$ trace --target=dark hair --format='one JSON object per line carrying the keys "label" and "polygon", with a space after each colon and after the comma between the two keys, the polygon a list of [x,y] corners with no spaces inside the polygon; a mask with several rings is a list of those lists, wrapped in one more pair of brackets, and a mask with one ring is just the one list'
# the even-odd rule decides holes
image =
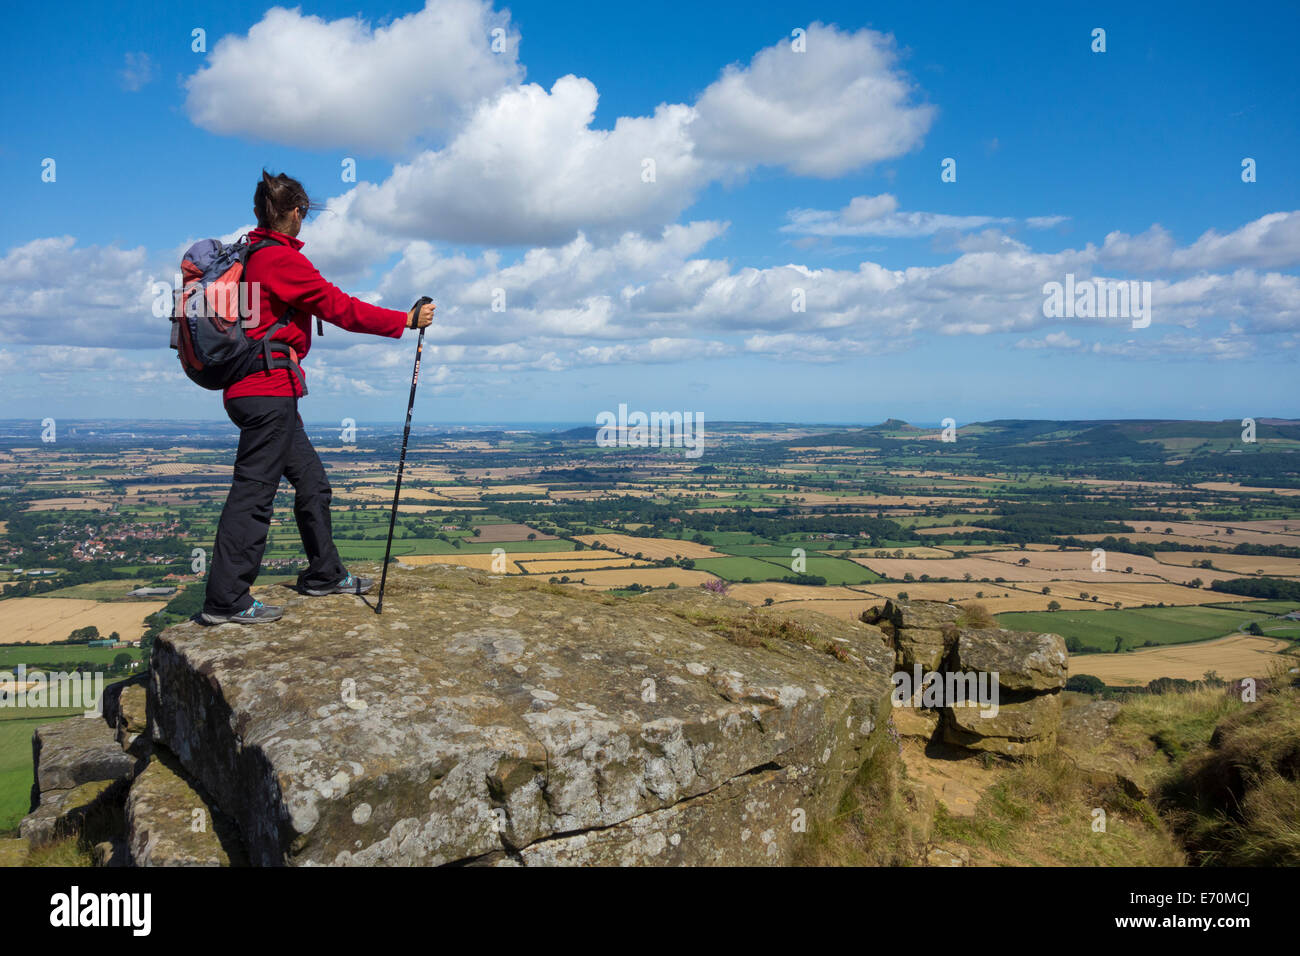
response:
{"label": "dark hair", "polygon": [[310,212],[319,210],[320,205],[312,201],[299,181],[283,173],[273,176],[264,169],[254,194],[254,209],[259,227],[277,229],[282,226],[295,208],[305,208],[304,216]]}

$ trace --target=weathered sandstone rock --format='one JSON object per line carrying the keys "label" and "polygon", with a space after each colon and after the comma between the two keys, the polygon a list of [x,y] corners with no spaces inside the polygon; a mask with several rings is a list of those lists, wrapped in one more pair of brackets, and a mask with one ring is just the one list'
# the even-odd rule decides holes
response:
{"label": "weathered sandstone rock", "polygon": [[965,672],[999,672],[999,686],[1004,690],[1040,692],[1058,690],[1064,687],[1068,674],[1067,654],[1064,641],[1059,635],[994,629],[962,629],[955,648],[952,669]]}
{"label": "weathered sandstone rock", "polygon": [[235,822],[251,861],[258,864],[619,863],[780,863],[789,860],[806,824],[829,813],[881,734],[894,656],[877,629],[814,615],[779,616],[688,588],[621,600],[438,567],[391,573],[382,617],[355,595],[310,599],[279,589],[269,598],[286,607],[282,622],[260,627],[178,625],[158,638],[151,666],[150,732]]}
{"label": "weathered sandstone rock", "polygon": [[1056,733],[1060,724],[1061,704],[1059,692],[1031,696],[1020,700],[1001,700],[995,713],[990,709],[977,705],[971,706],[960,705],[948,706],[943,709],[946,720],[956,727],[981,736],[1026,739],[1046,736]]}
{"label": "weathered sandstone rock", "polygon": [[123,751],[106,722],[97,717],[74,717],[39,727],[33,734],[34,781],[32,791],[32,810],[20,823],[20,835],[34,848],[62,837],[80,833],[92,817],[112,815],[120,806],[127,787],[137,768],[137,760]]}
{"label": "weathered sandstone rock", "polygon": [[207,798],[196,791],[172,763],[173,759],[156,751],[147,768],[134,780],[126,800],[127,842],[130,860],[134,866],[231,866],[243,862],[233,826]]}

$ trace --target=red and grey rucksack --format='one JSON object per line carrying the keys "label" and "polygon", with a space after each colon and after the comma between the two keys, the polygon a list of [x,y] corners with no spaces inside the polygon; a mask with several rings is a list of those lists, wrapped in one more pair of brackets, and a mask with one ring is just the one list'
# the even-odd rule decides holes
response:
{"label": "red and grey rucksack", "polygon": [[285,368],[302,380],[295,351],[284,342],[272,342],[274,332],[289,325],[296,311],[290,308],[256,341],[244,331],[259,326],[260,295],[249,289],[244,277],[248,259],[261,248],[282,243],[268,239],[250,244],[245,236],[234,243],[224,244],[215,239],[200,240],[189,248],[182,259],[182,288],[175,293],[175,307],[172,315],[171,348],[176,349],[183,369],[190,379],[207,390],[221,390],[256,371]]}

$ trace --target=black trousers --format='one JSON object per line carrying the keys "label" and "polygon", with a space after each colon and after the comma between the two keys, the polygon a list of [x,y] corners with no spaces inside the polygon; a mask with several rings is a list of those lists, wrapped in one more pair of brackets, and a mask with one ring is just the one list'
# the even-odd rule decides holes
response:
{"label": "black trousers", "polygon": [[207,583],[204,612],[215,614],[234,614],[253,605],[250,589],[258,574],[265,549],[274,499],[282,477],[287,477],[295,489],[294,515],[309,564],[298,578],[298,587],[327,587],[342,580],[347,574],[333,541],[330,506],[333,494],[322,464],[303,427],[294,398],[253,396],[230,399],[226,404],[227,415],[241,429],[232,485],[220,518]]}

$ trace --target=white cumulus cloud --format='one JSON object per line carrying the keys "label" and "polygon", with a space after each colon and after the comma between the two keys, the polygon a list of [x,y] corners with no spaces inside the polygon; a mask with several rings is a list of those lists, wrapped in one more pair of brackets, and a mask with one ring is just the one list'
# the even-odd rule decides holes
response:
{"label": "white cumulus cloud", "polygon": [[[187,81],[186,108],[192,120],[202,128],[225,135],[244,135],[299,147],[338,148],[372,154],[391,154],[454,128],[479,101],[520,80],[519,34],[511,27],[508,14],[496,12],[485,0],[429,0],[424,9],[377,27],[358,17],[330,20],[275,6],[244,35],[223,36],[208,56],[206,65]],[[492,52],[493,29],[505,30],[503,53]]]}

